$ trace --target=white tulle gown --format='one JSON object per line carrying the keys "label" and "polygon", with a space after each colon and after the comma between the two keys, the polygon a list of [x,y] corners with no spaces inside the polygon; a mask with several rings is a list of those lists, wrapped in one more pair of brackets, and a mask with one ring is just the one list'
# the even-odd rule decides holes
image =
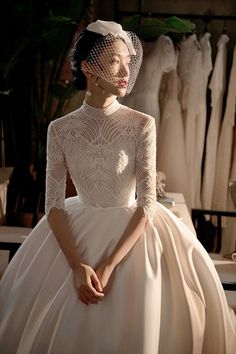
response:
{"label": "white tulle gown", "polygon": [[[51,123],[48,135],[48,155],[47,178],[46,213],[53,207],[65,209],[80,254],[94,268],[111,253],[121,236],[137,206],[142,206],[149,219],[145,232],[130,252],[117,267],[113,274],[103,301],[96,305],[87,306],[78,300],[73,284],[72,272],[44,216],[16,254],[5,273],[1,282],[0,295],[0,354],[166,354],[235,353],[235,339],[234,318],[228,307],[218,276],[208,255],[195,237],[183,223],[168,210],[155,201],[155,121],[151,117],[122,106],[115,100],[110,106],[102,110],[93,108],[85,103],[76,111]],[[77,188],[78,196],[67,199],[64,207],[64,189],[67,167]],[[138,201],[134,200],[136,187]]]}

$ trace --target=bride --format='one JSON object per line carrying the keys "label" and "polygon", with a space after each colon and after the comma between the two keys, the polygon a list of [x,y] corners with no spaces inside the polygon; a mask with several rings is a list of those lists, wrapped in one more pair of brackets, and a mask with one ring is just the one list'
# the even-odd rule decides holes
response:
{"label": "bride", "polygon": [[[188,354],[230,354],[235,352],[236,338],[234,313],[228,307],[219,278],[208,255],[196,238],[186,226],[166,208],[156,202],[156,136],[155,120],[150,116],[121,105],[116,99],[131,91],[140,68],[142,57],[141,43],[133,33],[124,31],[118,23],[97,20],[87,27],[76,41],[72,55],[72,68],[75,83],[79,89],[86,89],[86,95],[82,106],[73,112],[52,122],[49,126],[47,148],[46,213],[25,241],[9,265],[1,281],[0,294],[0,353],[5,354]],[[65,186],[68,170],[79,195],[65,200]]]}

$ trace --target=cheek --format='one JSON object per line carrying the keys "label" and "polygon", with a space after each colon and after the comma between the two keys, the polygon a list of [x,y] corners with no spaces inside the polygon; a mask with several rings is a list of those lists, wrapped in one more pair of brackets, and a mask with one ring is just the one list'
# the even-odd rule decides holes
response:
{"label": "cheek", "polygon": [[109,62],[101,63],[99,65],[98,71],[102,73],[104,75],[109,78],[109,77],[111,78],[116,75],[119,71],[119,66],[117,65],[112,64]]}
{"label": "cheek", "polygon": [[111,65],[107,65],[104,69],[104,76],[110,80],[113,80],[111,79],[116,78],[119,72],[119,68],[116,66]]}

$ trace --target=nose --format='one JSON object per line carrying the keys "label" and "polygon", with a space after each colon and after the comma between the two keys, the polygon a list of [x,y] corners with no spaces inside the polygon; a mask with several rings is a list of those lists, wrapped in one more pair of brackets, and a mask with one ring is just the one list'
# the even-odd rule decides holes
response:
{"label": "nose", "polygon": [[123,78],[128,78],[129,76],[129,71],[130,73],[129,66],[128,64],[122,64],[119,71],[119,76]]}

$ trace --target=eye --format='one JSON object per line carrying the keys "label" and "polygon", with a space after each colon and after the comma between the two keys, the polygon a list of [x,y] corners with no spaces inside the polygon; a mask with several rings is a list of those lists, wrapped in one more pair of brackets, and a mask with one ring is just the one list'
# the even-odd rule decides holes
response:
{"label": "eye", "polygon": [[116,58],[112,58],[110,61],[111,64],[119,64],[120,61],[118,61],[120,60]]}

